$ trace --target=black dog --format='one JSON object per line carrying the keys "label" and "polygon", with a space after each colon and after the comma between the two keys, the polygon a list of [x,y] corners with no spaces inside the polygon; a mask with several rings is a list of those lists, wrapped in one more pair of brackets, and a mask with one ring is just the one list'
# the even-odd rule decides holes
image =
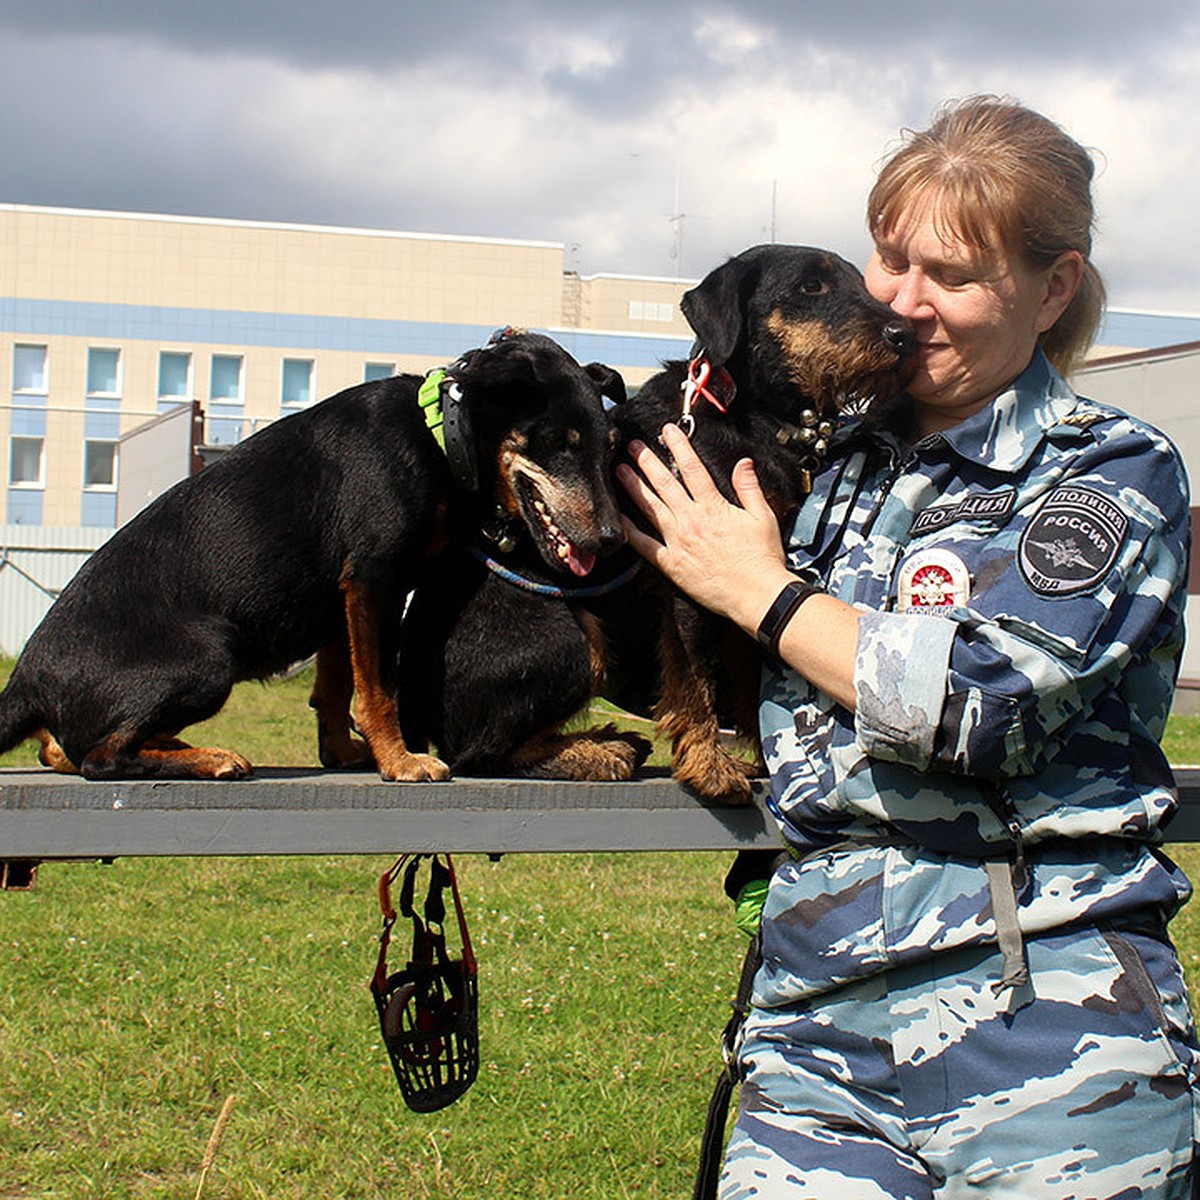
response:
{"label": "black dog", "polygon": [[[420,679],[432,702],[420,712],[401,711],[406,732],[435,741],[459,772],[483,774],[511,770],[517,747],[561,746],[555,755],[516,757],[521,772],[582,778],[623,778],[596,749],[596,732],[579,736],[588,750],[572,757],[557,728],[597,693],[632,712],[654,711],[661,731],[672,740],[674,776],[705,797],[748,798],[748,767],[725,752],[719,735],[723,717],[748,733],[755,728],[759,659],[755,642],[688,601],[626,551],[603,562],[584,587],[568,586],[540,571],[509,564],[520,583],[459,554],[417,596],[402,636],[404,677]],[[698,339],[692,361],[671,363],[611,414],[622,443],[638,438],[654,446],[666,421],[682,422],[725,495],[733,499],[729,478],[735,461],[748,455],[781,522],[795,512],[822,457],[829,419],[843,406],[886,400],[904,385],[913,336],[908,324],[868,294],[855,267],[825,250],[776,245],[751,248],[717,269],[683,297],[682,308]],[[485,660],[473,652],[478,644],[492,647]]]}
{"label": "black dog", "polygon": [[[409,747],[426,749],[433,745],[455,774],[593,780],[628,780],[650,752],[649,740],[607,725],[567,733],[560,727],[596,694],[599,678],[605,677],[605,635],[595,610],[614,600],[626,610],[638,565],[628,551],[595,564],[541,554],[518,520],[488,524],[432,559],[411,599],[402,625],[398,677],[404,682],[399,696],[400,727]],[[650,624],[634,621],[623,643],[628,650],[639,626],[647,632],[643,654],[630,656],[645,665],[646,696],[653,683],[654,638]],[[611,402],[622,402],[626,393],[618,376],[604,388]],[[600,468],[609,472],[616,435],[612,430]]]}
{"label": "black dog", "polygon": [[[623,540],[604,464],[611,445],[598,389],[613,373],[597,366],[589,373],[546,337],[506,331],[485,348],[464,354],[439,383],[408,375],[351,388],[301,413],[279,420],[164,494],[96,551],[57,600],[29,641],[0,700],[0,749],[38,733],[44,764],[96,778],[141,776],[239,778],[251,768],[245,757],[226,750],[192,748],[176,739],[178,731],[219,711],[235,680],[265,677],[317,653],[317,678],[312,700],[320,722],[322,762],[334,766],[372,757],[385,779],[444,779],[447,767],[434,757],[409,751],[400,735],[392,673],[403,601],[434,552],[496,516],[525,525],[544,560],[584,566]],[[351,735],[351,694],[366,748]],[[444,418],[445,454],[431,430]]]}

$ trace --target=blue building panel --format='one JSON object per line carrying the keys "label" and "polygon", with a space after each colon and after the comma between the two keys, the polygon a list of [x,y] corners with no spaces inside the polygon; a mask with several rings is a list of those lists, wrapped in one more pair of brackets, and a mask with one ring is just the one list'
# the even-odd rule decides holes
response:
{"label": "blue building panel", "polygon": [[1097,344],[1142,349],[1155,349],[1200,341],[1200,316],[1174,315],[1114,309],[1106,313],[1096,340]]}
{"label": "blue building panel", "polygon": [[88,527],[112,528],[116,526],[117,503],[116,492],[97,492],[85,491],[82,496],[81,515],[81,525]]}
{"label": "blue building panel", "polygon": [[10,424],[10,433],[15,436],[46,437],[46,413],[44,397],[39,402],[29,396],[22,396],[14,400]]}
{"label": "blue building panel", "polygon": [[6,523],[29,525],[42,525],[43,494],[40,490],[11,488],[8,491]]}
{"label": "blue building panel", "polygon": [[[177,341],[183,343],[224,344],[392,354],[411,353],[449,360],[487,340],[494,326],[447,323],[194,309],[84,302],[0,298],[0,319],[8,332],[38,329],[40,336],[75,336],[93,339]],[[602,361],[629,366],[655,367],[665,358],[685,356],[690,343],[687,339],[557,329],[545,331],[583,361]]]}

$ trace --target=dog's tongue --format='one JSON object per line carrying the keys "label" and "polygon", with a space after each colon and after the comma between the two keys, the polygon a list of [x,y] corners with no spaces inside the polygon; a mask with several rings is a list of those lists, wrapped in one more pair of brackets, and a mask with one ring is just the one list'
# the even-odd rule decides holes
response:
{"label": "dog's tongue", "polygon": [[567,563],[574,575],[581,577],[588,575],[595,564],[595,556],[585,551],[580,550],[571,543],[568,554]]}

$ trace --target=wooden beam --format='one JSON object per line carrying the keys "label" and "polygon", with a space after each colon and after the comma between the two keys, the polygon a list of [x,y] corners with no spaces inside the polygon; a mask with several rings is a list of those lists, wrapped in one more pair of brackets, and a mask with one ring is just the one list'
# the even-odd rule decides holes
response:
{"label": "wooden beam", "polygon": [[[777,847],[776,825],[766,807],[766,782],[756,781],[754,802],[748,807],[704,804],[661,772],[624,784],[504,779],[461,779],[443,783],[411,784],[382,783],[374,774],[278,768],[258,770],[253,778],[241,782],[137,781],[97,783],[44,771],[0,769],[0,860],[19,861],[137,856],[311,855],[443,851],[465,853],[714,850]],[[1200,766],[1177,769],[1182,806],[1168,830],[1170,841],[1200,841]]]}

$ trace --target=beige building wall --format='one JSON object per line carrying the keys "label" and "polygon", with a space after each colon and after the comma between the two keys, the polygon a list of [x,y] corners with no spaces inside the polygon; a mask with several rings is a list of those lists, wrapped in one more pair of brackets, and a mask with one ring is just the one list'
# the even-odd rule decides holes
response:
{"label": "beige building wall", "polygon": [[633,332],[654,336],[668,336],[690,339],[693,335],[679,307],[680,296],[696,281],[616,275],[596,275],[580,278],[581,296],[579,325],[584,328]]}
{"label": "beige building wall", "polygon": [[562,247],[558,244],[197,219],[1,205],[0,210],[0,264],[6,294],[39,299],[70,299],[80,302],[479,324],[512,323],[542,327],[562,324]]}
{"label": "beige building wall", "polygon": [[[10,485],[0,491],[0,521],[76,526],[106,521],[117,485],[85,485],[85,442],[119,438],[177,402],[197,400],[207,414],[206,441],[229,444],[287,411],[283,376],[287,359],[310,364],[309,403],[362,382],[369,372],[424,372],[481,343],[493,329],[509,324],[548,331],[582,361],[606,361],[636,387],[665,359],[685,352],[690,337],[677,300],[690,281],[564,274],[564,247],[555,243],[0,205],[0,433]],[[48,380],[43,394],[19,394],[12,365],[15,346],[45,347]],[[44,438],[44,471],[40,481],[12,483],[10,435]],[[117,351],[119,368],[116,390],[88,396],[88,352]],[[159,360],[164,353],[189,356],[187,395],[159,396]],[[240,394],[235,400],[210,394],[214,358],[240,359]]]}

